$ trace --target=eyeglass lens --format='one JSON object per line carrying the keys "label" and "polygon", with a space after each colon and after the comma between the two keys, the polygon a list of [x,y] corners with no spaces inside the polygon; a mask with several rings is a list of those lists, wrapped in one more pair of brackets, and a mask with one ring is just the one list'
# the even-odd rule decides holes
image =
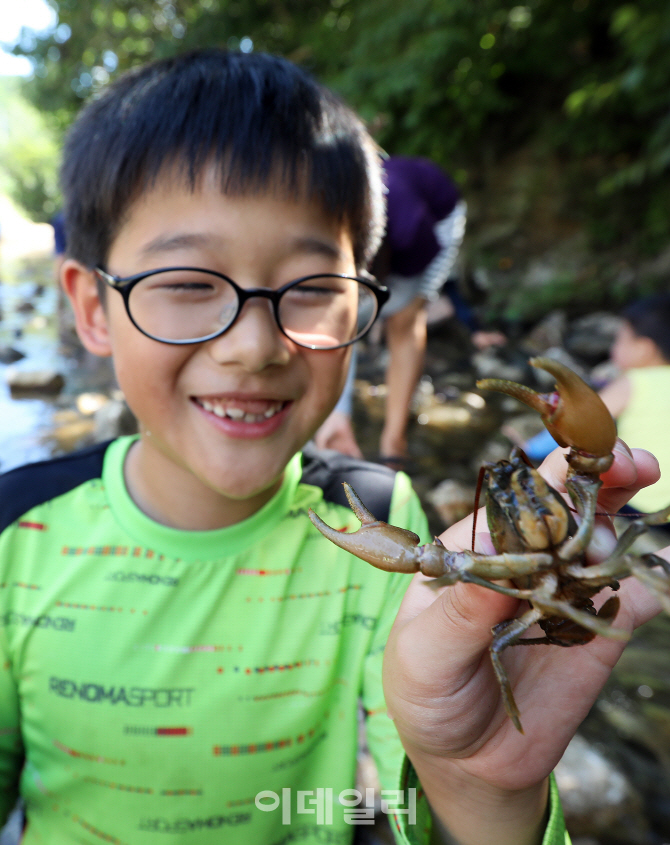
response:
{"label": "eyeglass lens", "polygon": [[[238,296],[234,287],[224,279],[201,270],[170,270],[152,274],[135,284],[130,293],[128,304],[133,320],[146,333],[159,339],[180,341],[206,338],[223,331],[231,325],[238,312]],[[352,278],[319,276],[306,279],[286,290],[279,300],[278,319],[282,330],[299,345],[324,349],[336,347],[357,337],[367,330],[377,314],[377,299],[370,288]]]}

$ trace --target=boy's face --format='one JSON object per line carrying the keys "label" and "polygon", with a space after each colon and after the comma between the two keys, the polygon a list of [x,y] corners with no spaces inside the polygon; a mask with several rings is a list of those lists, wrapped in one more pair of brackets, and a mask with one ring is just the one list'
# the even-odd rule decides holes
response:
{"label": "boy's face", "polygon": [[[96,348],[97,354],[112,354],[119,384],[140,423],[142,437],[129,456],[126,471],[130,492],[146,512],[159,521],[185,528],[208,529],[239,521],[259,509],[278,489],[286,463],[310,438],[332,409],[343,386],[351,350],[314,351],[298,347],[278,330],[268,300],[256,298],[247,302],[236,323],[222,336],[210,341],[184,346],[167,345],[144,336],[129,322],[120,293],[109,289],[104,312],[98,309],[109,349]],[[345,227],[330,219],[316,203],[289,200],[271,193],[236,197],[223,195],[213,174],[209,174],[195,192],[176,179],[162,178],[133,204],[112,246],[105,270],[122,277],[148,270],[180,265],[219,271],[244,287],[278,287],[298,277],[321,273],[355,274],[352,241]]]}
{"label": "boy's face", "polygon": [[610,352],[610,359],[620,370],[649,366],[650,363],[655,363],[655,352],[657,348],[651,339],[641,335],[636,334],[630,323],[624,320],[619,329]]}

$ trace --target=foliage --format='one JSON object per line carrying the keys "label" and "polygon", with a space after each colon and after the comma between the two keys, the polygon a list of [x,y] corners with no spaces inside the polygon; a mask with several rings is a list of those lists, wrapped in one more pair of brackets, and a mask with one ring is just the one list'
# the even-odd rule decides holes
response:
{"label": "foliage", "polygon": [[670,7],[665,0],[509,0],[294,0],[113,0],[93,0],[85,5],[75,0],[48,0],[58,10],[59,26],[45,39],[26,38],[15,51],[29,56],[37,68],[31,96],[65,128],[81,103],[118,72],[146,60],[208,45],[279,52],[303,64],[352,103],[372,125],[383,147],[392,152],[425,155],[445,165],[471,190],[486,184],[489,172],[507,152],[527,143],[563,155],[571,178],[564,188],[573,208],[579,208],[600,245],[624,240],[652,252],[667,240],[670,209],[666,200],[670,179]]}
{"label": "foliage", "polygon": [[0,77],[0,168],[0,186],[11,198],[28,211],[36,222],[46,222],[52,217],[59,205],[59,196],[57,180],[58,148],[56,137],[39,112],[21,93],[21,86],[15,78]]}

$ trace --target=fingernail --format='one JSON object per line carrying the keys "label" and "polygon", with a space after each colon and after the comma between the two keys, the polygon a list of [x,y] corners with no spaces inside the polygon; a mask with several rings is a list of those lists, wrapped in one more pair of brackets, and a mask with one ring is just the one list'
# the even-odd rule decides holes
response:
{"label": "fingernail", "polygon": [[614,445],[613,452],[620,454],[625,456],[631,460],[633,460],[633,456],[631,450],[625,442],[619,438],[617,438]]}

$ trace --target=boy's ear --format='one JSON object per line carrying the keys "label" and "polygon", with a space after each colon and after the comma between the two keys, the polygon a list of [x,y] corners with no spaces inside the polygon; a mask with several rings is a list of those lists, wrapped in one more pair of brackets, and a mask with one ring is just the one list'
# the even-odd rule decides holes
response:
{"label": "boy's ear", "polygon": [[112,353],[107,318],[104,307],[99,295],[96,279],[91,270],[73,259],[66,259],[62,265],[60,273],[61,285],[73,308],[77,333],[84,347],[93,354],[103,357],[110,357]]}

